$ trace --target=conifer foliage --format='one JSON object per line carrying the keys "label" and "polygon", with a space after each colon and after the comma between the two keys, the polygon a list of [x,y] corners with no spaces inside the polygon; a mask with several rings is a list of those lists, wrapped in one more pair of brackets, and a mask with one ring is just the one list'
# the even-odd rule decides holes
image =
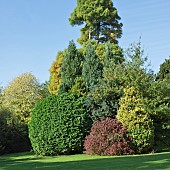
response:
{"label": "conifer foliage", "polygon": [[122,23],[119,22],[120,18],[121,19],[119,15],[118,14],[117,10],[114,6],[112,0],[77,0],[77,5],[73,12],[72,11],[71,16],[69,19],[70,23],[72,26],[76,25],[80,25],[84,24],[85,25],[81,30],[81,36],[78,40],[79,43],[82,44],[86,42],[90,39],[93,39],[98,41],[98,43],[103,43],[109,41],[113,43],[118,43],[117,38],[120,38],[122,34]]}
{"label": "conifer foliage", "polygon": [[80,75],[81,75],[81,56],[76,47],[75,43],[72,41],[70,41],[68,48],[64,56],[64,59],[61,68],[61,75],[62,83],[59,90],[59,93],[66,92],[68,92],[74,84],[75,82],[75,78]]}
{"label": "conifer foliage", "polygon": [[65,51],[60,52],[62,51],[58,52],[57,57],[56,55],[56,60],[53,62],[49,71],[50,71],[50,79],[48,89],[51,94],[56,94],[57,96],[58,92],[58,91],[62,81],[60,67],[61,69],[61,65],[62,65],[65,52]]}
{"label": "conifer foliage", "polygon": [[134,147],[135,150],[140,153],[143,152],[147,152],[153,147],[154,141],[154,129],[153,122],[150,117],[148,113],[146,112],[143,104],[142,97],[134,87],[128,87],[124,89],[125,96],[120,100],[120,107],[117,114],[117,118],[121,123],[122,121],[123,125],[127,127],[127,130],[132,139],[132,143]]}
{"label": "conifer foliage", "polygon": [[102,64],[101,64],[99,59],[95,52],[95,51],[91,42],[89,42],[86,48],[86,49],[84,57],[82,72],[82,77],[84,81],[88,91],[90,90],[90,88],[97,84],[101,78],[102,74]]}

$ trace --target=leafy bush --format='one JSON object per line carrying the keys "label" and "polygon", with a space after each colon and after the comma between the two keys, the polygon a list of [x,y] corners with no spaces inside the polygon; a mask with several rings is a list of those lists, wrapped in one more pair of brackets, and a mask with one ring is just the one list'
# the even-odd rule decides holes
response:
{"label": "leafy bush", "polygon": [[80,98],[70,93],[64,93],[57,96],[51,95],[38,103],[33,110],[32,114],[32,118],[29,127],[29,135],[32,145],[34,152],[39,155],[51,155],[66,154],[81,153],[83,150],[83,140],[90,125],[88,117],[83,105],[84,98]]}
{"label": "leafy bush", "polygon": [[92,126],[90,134],[85,138],[84,145],[86,151],[84,151],[88,154],[107,155],[117,155],[132,154],[135,152],[131,149],[130,144],[130,139],[127,135],[126,133],[126,129],[118,120],[109,118],[105,118],[107,119],[102,119],[94,122],[93,126]]}
{"label": "leafy bush", "polygon": [[154,139],[154,129],[153,122],[150,118],[149,114],[146,112],[143,104],[143,100],[141,96],[134,87],[128,87],[124,89],[125,94],[123,98],[121,98],[120,103],[120,107],[118,111],[117,118],[120,122],[127,127],[127,130],[132,139],[132,143],[134,147],[135,150],[140,153],[145,152],[147,152],[153,149]]}
{"label": "leafy bush", "polygon": [[18,124],[18,122],[16,118],[10,111],[4,108],[0,108],[0,156],[1,154],[17,152],[28,151],[31,149],[30,141],[28,137],[28,130],[26,125],[22,125]]}

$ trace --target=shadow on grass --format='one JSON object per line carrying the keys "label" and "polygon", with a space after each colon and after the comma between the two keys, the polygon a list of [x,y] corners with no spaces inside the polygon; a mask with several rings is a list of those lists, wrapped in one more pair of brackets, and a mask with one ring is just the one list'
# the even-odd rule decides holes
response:
{"label": "shadow on grass", "polygon": [[[73,158],[64,160],[63,161],[62,156],[48,157],[36,157],[34,156],[30,153],[24,153],[12,155],[1,156],[0,159],[0,170],[54,170],[116,170],[114,169],[121,170],[130,170],[137,169],[142,170],[146,169],[147,170],[156,170],[154,169],[161,170],[166,169],[166,170],[170,169],[170,152],[166,153],[147,155],[129,156],[117,157],[97,157],[80,155],[80,157],[78,160],[74,160],[74,157],[76,158],[76,154]],[[67,158],[71,158],[64,156]]]}

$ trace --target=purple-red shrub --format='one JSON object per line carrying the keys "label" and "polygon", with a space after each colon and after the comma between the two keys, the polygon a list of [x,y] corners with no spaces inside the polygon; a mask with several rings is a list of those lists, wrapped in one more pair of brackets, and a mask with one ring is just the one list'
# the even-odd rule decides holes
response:
{"label": "purple-red shrub", "polygon": [[84,143],[85,153],[88,154],[93,155],[91,154],[104,155],[123,155],[132,154],[135,152],[131,149],[130,144],[130,136],[129,138],[126,132],[126,128],[124,127],[123,126],[121,122],[120,123],[117,119],[105,118],[107,119],[102,119],[94,122],[89,135],[87,136],[86,137]]}

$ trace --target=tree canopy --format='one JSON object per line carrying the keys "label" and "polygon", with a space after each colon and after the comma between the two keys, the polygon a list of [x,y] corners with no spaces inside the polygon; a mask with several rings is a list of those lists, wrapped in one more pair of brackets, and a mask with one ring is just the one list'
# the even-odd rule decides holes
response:
{"label": "tree canopy", "polygon": [[69,19],[70,23],[72,26],[85,24],[84,25],[84,26],[81,30],[81,36],[78,40],[79,44],[83,44],[90,39],[93,39],[98,41],[98,43],[103,43],[109,41],[114,43],[118,43],[117,38],[121,38],[122,32],[122,23],[119,22],[120,18],[121,19],[119,15],[118,14],[117,10],[114,6],[112,0],[77,0],[77,5],[73,12],[72,12],[70,17]]}
{"label": "tree canopy", "polygon": [[30,73],[24,73],[22,74],[11,81],[8,86],[3,89],[2,96],[2,105],[6,108],[7,108],[17,116],[19,116],[18,117],[22,123],[26,124],[29,122],[32,108],[33,108],[37,101],[41,99],[42,97],[42,93],[40,85],[37,80],[35,76]]}

